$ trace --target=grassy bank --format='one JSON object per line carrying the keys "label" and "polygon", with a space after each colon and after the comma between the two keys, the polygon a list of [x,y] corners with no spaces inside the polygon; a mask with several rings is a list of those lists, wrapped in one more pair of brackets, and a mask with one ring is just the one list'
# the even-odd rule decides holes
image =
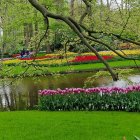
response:
{"label": "grassy bank", "polygon": [[132,140],[134,139],[134,135],[140,136],[140,114],[138,113],[116,112],[47,112],[29,111],[25,111],[23,112],[1,112],[0,115],[0,140],[122,140],[123,136],[126,136],[126,140]]}
{"label": "grassy bank", "polygon": [[[20,74],[25,74],[23,75],[28,76],[41,75],[51,73],[60,73],[79,71],[92,71],[101,69],[105,69],[105,66],[101,63],[91,63],[87,64],[81,64],[75,65],[61,66],[49,67],[39,66],[33,67],[35,66],[30,66],[27,70],[27,65],[23,67],[24,66],[6,66],[4,67],[4,71],[0,71],[0,74],[1,76],[6,75],[9,77],[11,77],[16,76]],[[125,60],[123,61],[116,61],[108,62],[111,67],[114,68],[126,68],[126,67],[128,68],[140,66],[140,61],[136,61],[136,63],[132,60]],[[136,64],[137,62],[137,66]]]}
{"label": "grassy bank", "polygon": [[[80,70],[94,70],[106,68],[105,67],[103,63],[92,63],[90,64],[83,64],[77,65],[65,66],[55,67],[51,67],[50,66],[49,71],[56,72],[68,71],[72,71],[77,70],[75,71]],[[125,60],[123,61],[118,61],[108,62],[111,67],[114,68],[119,68],[132,67],[136,67],[136,63],[137,63],[138,66],[140,66],[140,61],[135,61],[137,62],[135,63],[133,60]]]}

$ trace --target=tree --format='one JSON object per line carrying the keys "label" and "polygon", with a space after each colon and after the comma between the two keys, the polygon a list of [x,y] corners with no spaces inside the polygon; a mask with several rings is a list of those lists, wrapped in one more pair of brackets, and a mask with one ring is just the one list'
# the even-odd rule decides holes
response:
{"label": "tree", "polygon": [[[100,44],[106,47],[114,52],[119,56],[125,59],[133,59],[135,58],[131,58],[123,56],[111,47],[105,42],[101,38],[100,41],[98,37],[95,36],[99,36],[99,38],[102,34],[105,36],[111,37],[116,39],[129,41],[138,45],[140,45],[140,42],[136,42],[135,40],[131,40],[126,38],[123,38],[122,33],[119,35],[120,34],[115,34],[110,32],[98,31],[91,30],[91,29],[87,27],[85,26],[87,25],[83,24],[84,20],[88,20],[88,16],[92,16],[94,14],[90,14],[92,13],[92,0],[83,0],[83,2],[85,5],[85,10],[80,16],[80,20],[78,21],[74,20],[72,17],[60,15],[61,14],[56,14],[52,12],[50,12],[47,8],[43,7],[40,3],[35,0],[28,0],[32,5],[34,7],[39,11],[41,12],[44,17],[45,18],[49,21],[49,17],[50,18],[63,21],[64,22],[75,32],[80,39],[85,45],[87,47],[93,52],[95,53],[95,54],[101,62],[105,65],[107,69],[110,73],[114,81],[117,81],[118,79],[118,75],[115,73],[114,72],[108,64],[99,54],[96,50],[95,48],[90,45],[89,41],[94,41],[92,42]],[[123,27],[122,32],[125,30],[127,23],[127,21]],[[49,27],[49,22],[47,26]],[[113,11],[112,11],[113,13],[115,12]],[[103,1],[102,4],[103,6]],[[128,20],[129,16],[127,19]]]}
{"label": "tree", "polygon": [[70,3],[70,14],[72,18],[74,15],[74,4],[75,0],[71,0]]}

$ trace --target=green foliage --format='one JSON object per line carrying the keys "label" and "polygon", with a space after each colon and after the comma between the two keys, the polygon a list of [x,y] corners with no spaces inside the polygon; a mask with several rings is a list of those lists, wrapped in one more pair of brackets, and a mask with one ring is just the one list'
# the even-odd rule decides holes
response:
{"label": "green foliage", "polygon": [[136,136],[135,137],[136,140],[140,140],[140,138]]}
{"label": "green foliage", "polygon": [[[2,17],[1,27],[3,30],[3,37],[0,41],[0,46],[6,43],[5,51],[11,54],[25,47],[25,40],[29,40],[29,47],[35,49],[36,45],[39,41],[40,37],[42,36],[45,31],[46,26],[45,26],[43,18],[41,14],[32,7],[28,1],[20,0],[13,0],[12,2],[9,0],[1,0],[0,5],[0,17]],[[134,0],[128,3],[131,5],[131,9],[128,13],[127,9],[109,9],[106,5],[96,1],[92,1],[91,13],[86,17],[84,21],[84,25],[88,27],[89,29],[93,29],[98,32],[98,31],[110,33],[111,32],[119,35],[122,31],[122,37],[130,38],[132,39],[139,40],[139,31],[140,25],[139,14],[135,14],[139,11],[138,5],[139,6],[138,2]],[[40,46],[46,46],[41,50],[45,50],[47,45],[48,46],[55,43],[60,43],[64,46],[68,39],[71,43],[68,44],[68,46],[72,44],[75,48],[75,52],[85,52],[90,51],[81,43],[74,42],[79,39],[75,34],[66,24],[59,20],[55,20],[49,19],[50,24],[49,33],[47,39],[44,39]],[[39,3],[47,7],[50,12],[59,14],[65,16],[70,16],[70,12],[71,8],[70,5],[70,1],[60,0],[40,0]],[[78,21],[85,10],[85,5],[79,1],[75,1],[74,6],[74,17],[75,21]],[[111,46],[114,47],[112,36],[109,37],[104,34],[97,33],[99,34],[93,34],[93,35]],[[25,24],[32,26],[31,30],[27,32],[33,34],[27,39],[25,36]],[[98,50],[105,50],[105,47],[96,43],[95,48]],[[123,30],[130,13],[129,21]],[[55,36],[56,31],[58,33],[56,37]],[[88,42],[92,44],[94,42]]]}
{"label": "green foliage", "polygon": [[[87,78],[84,83],[84,87],[91,87],[93,84],[98,78],[106,76],[106,77],[110,77],[110,73],[107,71],[100,71],[98,72],[94,75]],[[135,70],[133,69],[117,69],[116,68],[115,73],[118,74],[119,78],[124,79],[129,82],[132,82],[126,77],[129,77],[127,76]]]}
{"label": "green foliage", "polygon": [[43,66],[40,67],[36,65],[36,63],[29,64],[25,62],[21,62],[23,63],[19,63],[15,65],[16,64],[12,65],[12,63],[10,66],[4,65],[3,66],[2,70],[0,72],[0,77],[3,78],[14,78],[18,77],[19,78],[28,77],[39,76],[43,76],[47,74],[48,74],[48,68]]}
{"label": "green foliage", "polygon": [[40,110],[59,111],[74,111],[76,110],[81,111],[85,110],[84,111],[88,110],[89,111],[101,110],[106,111],[129,111],[136,112],[134,111],[140,112],[140,93],[136,92],[135,93],[121,94],[102,94],[102,95],[98,93],[97,95],[96,93],[90,94],[81,93],[79,94],[74,94],[58,95],[52,95],[40,96],[39,108]]}

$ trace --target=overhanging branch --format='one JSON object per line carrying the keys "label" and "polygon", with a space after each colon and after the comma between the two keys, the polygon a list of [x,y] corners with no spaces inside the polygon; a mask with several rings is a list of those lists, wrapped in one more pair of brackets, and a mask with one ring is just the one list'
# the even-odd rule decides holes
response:
{"label": "overhanging branch", "polygon": [[87,33],[92,34],[92,33],[95,34],[103,34],[107,36],[112,36],[112,35],[119,39],[119,40],[126,41],[132,43],[136,45],[139,45],[140,47],[140,42],[135,41],[127,38],[125,38],[118,34],[111,33],[107,33],[103,31],[98,31],[90,30],[86,27],[84,25],[80,24],[80,25]]}
{"label": "overhanging branch", "polygon": [[[68,19],[70,18],[59,15],[48,12],[48,10],[39,4],[38,4],[36,0],[29,0],[29,1],[36,9],[40,11],[45,18],[48,17],[55,19],[58,19],[63,21],[76,33],[81,40],[87,47],[88,48],[94,53],[101,62],[105,65],[107,69],[110,73],[114,81],[117,81],[118,79],[118,75],[114,73],[110,66],[108,64],[100,55],[96,50],[97,49],[95,49],[89,44],[84,36],[79,30],[73,21],[72,21]],[[77,23],[78,27],[81,27],[78,25]]]}

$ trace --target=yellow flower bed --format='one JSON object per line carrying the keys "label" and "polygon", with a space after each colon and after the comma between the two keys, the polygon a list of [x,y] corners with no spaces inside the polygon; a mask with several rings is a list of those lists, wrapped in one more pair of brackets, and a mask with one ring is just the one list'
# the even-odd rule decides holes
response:
{"label": "yellow flower bed", "polygon": [[45,61],[38,61],[38,64],[45,64],[50,65],[55,64],[53,65],[58,64],[63,64],[68,62],[74,59],[72,58],[74,57],[71,57],[67,59],[66,58],[62,59],[53,59]]}
{"label": "yellow flower bed", "polygon": [[25,62],[25,61],[29,63],[33,60],[26,60],[14,59],[10,59],[12,60],[7,60],[2,63],[6,64],[10,64],[17,63]]}
{"label": "yellow flower bed", "polygon": [[[39,64],[45,64],[50,65],[55,64],[53,65],[58,64],[63,64],[68,62],[74,59],[72,58],[74,57],[69,57],[68,59],[64,58],[65,59],[53,59],[49,60],[45,59],[35,61]],[[19,63],[27,61],[25,62],[30,63],[34,60],[25,60],[13,59],[11,60],[7,60],[2,63],[7,64],[15,64]]]}
{"label": "yellow flower bed", "polygon": [[[140,50],[136,49],[138,50],[123,50],[123,54],[120,50],[115,50],[118,52],[122,55],[126,54],[127,55],[140,55]],[[99,54],[102,55],[107,55],[116,56],[118,55],[111,51],[100,51]],[[81,55],[96,55],[93,53],[84,53]]]}
{"label": "yellow flower bed", "polygon": [[[123,50],[123,52],[122,52],[119,50],[116,51],[122,55],[126,54],[127,55],[139,55],[140,54],[140,50]],[[105,52],[100,52],[101,55],[109,55],[116,56],[118,55],[111,51],[107,51]]]}
{"label": "yellow flower bed", "polygon": [[[43,58],[45,59],[35,60],[39,63],[37,64],[45,64],[49,65],[54,64],[63,64],[68,62],[69,61],[73,60],[75,58],[73,57],[79,54],[77,53],[69,52],[67,53],[68,59],[64,58],[65,59],[60,59],[56,58],[54,59]],[[124,54],[120,51],[119,50],[115,50],[118,52],[123,55],[125,54],[128,55],[140,55],[140,50],[136,49],[138,50],[123,50]],[[6,60],[2,63],[7,64],[19,63],[23,62],[27,61],[25,62],[30,63],[34,60],[24,60],[16,59],[12,59],[10,60]],[[100,51],[99,54],[104,56],[105,55],[116,56],[118,55],[111,51]],[[60,56],[60,54],[46,54],[46,56],[55,56],[53,57],[57,56]],[[96,54],[89,52],[91,53],[83,53],[80,55],[93,55],[93,56]],[[63,55],[64,57],[66,56],[64,55]]]}
{"label": "yellow flower bed", "polygon": [[56,54],[47,54],[44,56],[50,56],[54,57],[52,56],[56,57],[62,55],[63,56],[67,56],[76,55],[77,53],[72,52],[68,52],[65,54],[64,52],[60,52]]}

